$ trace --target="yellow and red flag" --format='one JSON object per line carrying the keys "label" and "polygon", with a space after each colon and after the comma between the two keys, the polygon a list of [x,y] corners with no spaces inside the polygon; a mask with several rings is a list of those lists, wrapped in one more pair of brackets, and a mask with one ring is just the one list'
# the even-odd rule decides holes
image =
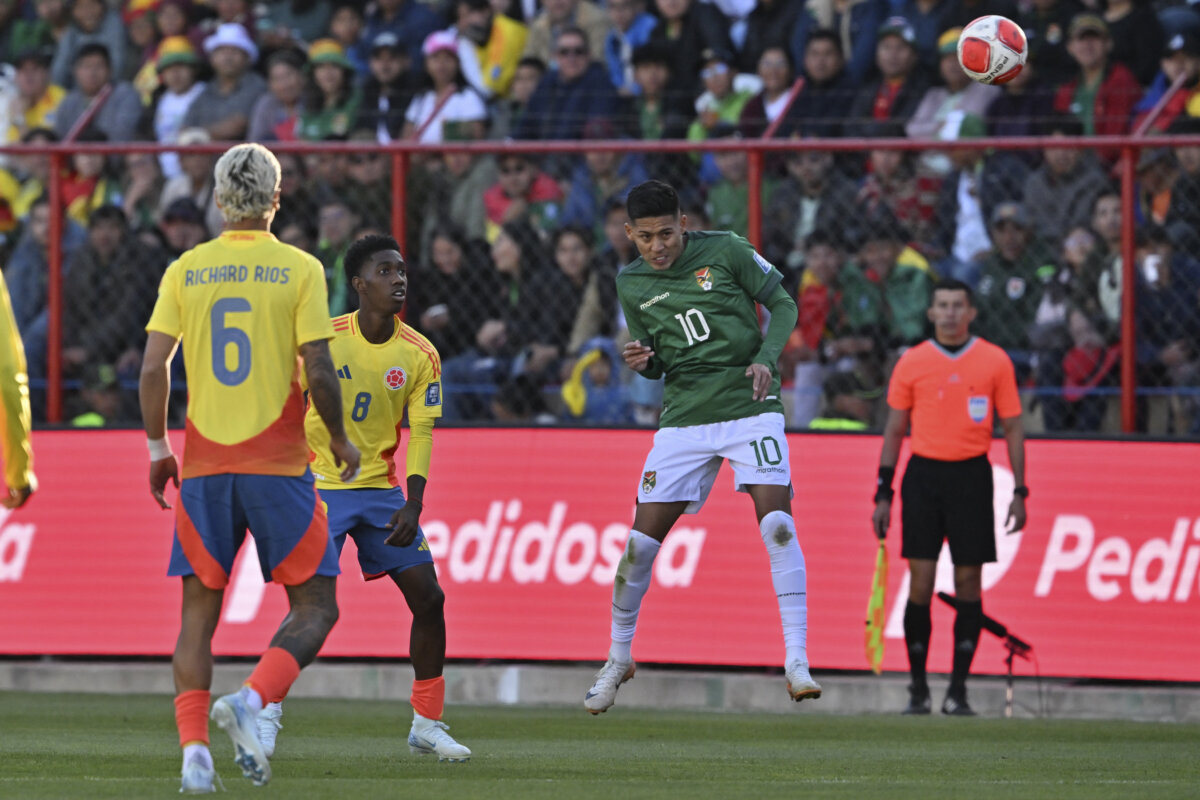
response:
{"label": "yellow and red flag", "polygon": [[865,634],[865,652],[868,663],[876,674],[880,674],[884,651],[885,606],[888,572],[888,561],[885,543],[881,540],[877,554],[876,565],[867,608]]}

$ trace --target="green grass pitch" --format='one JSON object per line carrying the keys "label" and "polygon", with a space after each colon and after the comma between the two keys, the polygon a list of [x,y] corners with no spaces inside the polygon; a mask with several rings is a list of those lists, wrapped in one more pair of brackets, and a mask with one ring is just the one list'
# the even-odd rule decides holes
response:
{"label": "green grass pitch", "polygon": [[[447,719],[455,736],[475,752],[468,764],[450,764],[410,755],[405,741],[412,713],[405,703],[295,699],[287,703],[270,786],[253,788],[233,764],[229,739],[213,726],[213,754],[229,796],[346,799],[387,797],[464,799],[687,798],[899,798],[988,800],[992,798],[1195,798],[1200,792],[1200,726],[1122,722],[912,718],[889,715],[844,717],[806,714],[803,704],[787,714],[757,715],[645,711],[619,707],[596,718],[579,709],[511,707],[450,707]],[[0,692],[0,798],[163,798],[177,795],[180,762],[170,697],[30,693]]]}

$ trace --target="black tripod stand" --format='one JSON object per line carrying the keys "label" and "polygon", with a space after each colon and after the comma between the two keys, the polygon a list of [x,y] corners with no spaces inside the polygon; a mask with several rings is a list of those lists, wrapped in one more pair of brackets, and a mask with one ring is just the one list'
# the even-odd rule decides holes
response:
{"label": "black tripod stand", "polygon": [[[1006,675],[1006,700],[1004,716],[1009,719],[1013,716],[1014,694],[1014,660],[1018,658],[1029,660],[1033,646],[1009,632],[1006,626],[987,615],[982,615],[982,628],[1003,640],[1003,644],[1007,651],[1005,662],[1007,670]],[[945,592],[937,592],[938,598],[957,610],[958,607],[956,597]]]}

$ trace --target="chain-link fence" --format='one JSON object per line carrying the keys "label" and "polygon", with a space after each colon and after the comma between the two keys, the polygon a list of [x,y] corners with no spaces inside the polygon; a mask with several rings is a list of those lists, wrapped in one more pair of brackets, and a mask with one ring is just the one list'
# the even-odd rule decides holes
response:
{"label": "chain-link fence", "polygon": [[[626,334],[615,291],[614,275],[637,255],[625,232],[624,194],[647,177],[676,185],[690,229],[722,229],[748,236],[783,274],[801,315],[780,362],[792,427],[877,428],[882,420],[887,375],[899,352],[931,334],[926,312],[933,284],[942,275],[962,279],[976,291],[976,332],[1007,349],[1016,364],[1031,431],[1120,432],[1123,409],[1133,429],[1159,434],[1196,434],[1200,372],[1200,218],[1195,204],[1200,143],[1184,138],[1162,139],[1169,146],[1135,151],[1135,140],[1104,140],[1105,146],[1130,145],[1127,169],[1096,156],[1096,140],[1059,138],[928,145],[897,139],[885,125],[874,140],[719,141],[704,144],[623,142],[446,145],[439,149],[350,143],[276,146],[283,171],[282,202],[273,230],[279,238],[316,255],[326,267],[332,314],[354,309],[356,298],[343,277],[342,259],[349,244],[366,232],[391,231],[401,239],[411,272],[407,321],[435,342],[444,360],[448,421],[532,421],[591,424],[654,424],[661,388],[630,374],[618,357]],[[205,144],[180,151],[181,176],[164,185],[157,169],[162,148],[127,145],[83,145],[11,152],[9,160],[49,191],[35,196],[5,240],[5,273],[27,349],[39,416],[84,424],[137,420],[135,387],[146,322],[161,273],[175,256],[218,232],[219,214],[211,198],[211,169],[221,147]],[[69,178],[87,158],[100,175],[82,191]],[[1136,263],[1123,270],[1123,245],[1129,241]],[[1122,369],[1136,392],[1121,402]],[[181,402],[187,382],[180,367],[174,384]]]}

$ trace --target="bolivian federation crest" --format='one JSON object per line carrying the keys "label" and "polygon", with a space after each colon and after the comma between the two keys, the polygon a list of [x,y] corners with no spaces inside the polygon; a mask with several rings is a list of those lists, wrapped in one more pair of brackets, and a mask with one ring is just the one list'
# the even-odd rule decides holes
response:
{"label": "bolivian federation crest", "polygon": [[656,471],[646,471],[643,476],[642,483],[642,492],[648,494],[655,488],[656,482]]}
{"label": "bolivian federation crest", "polygon": [[711,271],[711,267],[707,266],[693,273],[698,285],[705,291],[710,291],[713,286]]}

